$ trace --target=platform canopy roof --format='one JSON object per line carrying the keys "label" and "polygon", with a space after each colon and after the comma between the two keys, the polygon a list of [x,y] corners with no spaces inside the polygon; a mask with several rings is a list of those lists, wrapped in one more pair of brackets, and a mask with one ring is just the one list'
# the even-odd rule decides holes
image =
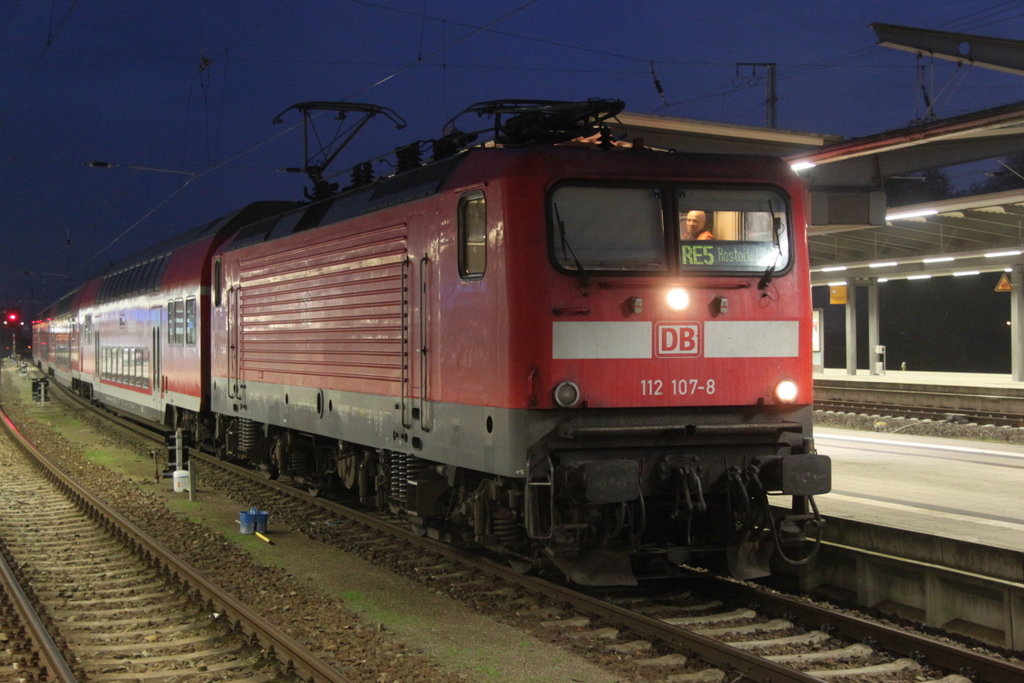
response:
{"label": "platform canopy roof", "polygon": [[993,158],[1024,150],[1024,101],[965,115],[923,123],[862,138],[852,139],[786,156],[795,168],[815,164],[800,172],[806,178],[811,199],[811,219],[808,231],[813,285],[836,280],[835,271],[845,265],[844,279],[863,277],[895,278],[1000,270],[1021,261],[1024,242],[1024,189],[906,206],[889,206],[883,187],[883,180],[930,169]]}
{"label": "platform canopy roof", "polygon": [[932,169],[999,157],[1024,149],[1024,101],[955,117],[915,123],[902,128],[848,140],[835,136],[623,112],[613,126],[614,133],[632,139],[641,138],[647,146],[699,152],[774,154],[788,160],[806,181],[810,199],[808,232],[813,285],[854,278],[899,278],[1001,270],[1024,259],[1024,189],[909,206],[889,206],[883,184],[886,179]]}

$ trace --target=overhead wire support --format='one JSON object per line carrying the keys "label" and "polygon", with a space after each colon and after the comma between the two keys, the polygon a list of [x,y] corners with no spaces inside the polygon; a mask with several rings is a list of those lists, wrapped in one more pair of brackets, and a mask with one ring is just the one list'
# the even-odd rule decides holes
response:
{"label": "overhead wire support", "polygon": [[758,68],[764,68],[767,74],[766,85],[766,98],[765,102],[766,112],[766,128],[777,128],[777,106],[778,98],[776,92],[776,63],[736,63],[736,72],[739,77],[740,67],[750,67],[752,74],[756,77]]}
{"label": "overhead wire support", "polygon": [[671,106],[667,100],[664,89],[656,73],[654,60],[650,60],[650,71],[656,91],[660,97],[663,103],[663,109]]}
{"label": "overhead wire support", "polygon": [[[311,191],[304,191],[307,198],[314,201],[330,197],[338,188],[337,183],[329,183],[324,176],[326,169],[366,124],[370,119],[382,114],[395,123],[398,129],[406,128],[406,121],[392,110],[378,105],[345,102],[311,101],[292,105],[273,118],[273,124],[283,123],[282,115],[294,109],[301,112],[303,116],[305,162],[303,169],[309,177],[313,186]],[[331,139],[325,143],[320,138],[315,127],[314,118],[324,111],[336,111],[334,120],[338,121],[338,127]],[[363,114],[361,118],[344,131],[342,128],[349,113]],[[310,136],[312,132],[320,149],[311,155],[310,150]]]}

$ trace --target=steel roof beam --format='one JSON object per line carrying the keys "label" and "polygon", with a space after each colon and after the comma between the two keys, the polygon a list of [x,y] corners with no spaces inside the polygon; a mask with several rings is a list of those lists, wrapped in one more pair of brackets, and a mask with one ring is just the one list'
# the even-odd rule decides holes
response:
{"label": "steel roof beam", "polygon": [[875,23],[870,26],[875,30],[879,45],[916,53],[925,53],[932,56],[956,62],[968,64],[1024,76],[1024,41],[988,37],[969,34],[930,30],[882,23]]}

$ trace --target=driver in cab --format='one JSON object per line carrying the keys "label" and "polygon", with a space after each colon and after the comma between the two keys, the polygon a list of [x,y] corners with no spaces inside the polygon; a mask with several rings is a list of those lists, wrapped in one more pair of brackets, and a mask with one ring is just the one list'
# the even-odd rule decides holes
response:
{"label": "driver in cab", "polygon": [[686,231],[681,238],[687,240],[714,240],[715,238],[710,228],[707,227],[707,219],[704,211],[695,210],[687,212],[685,220]]}

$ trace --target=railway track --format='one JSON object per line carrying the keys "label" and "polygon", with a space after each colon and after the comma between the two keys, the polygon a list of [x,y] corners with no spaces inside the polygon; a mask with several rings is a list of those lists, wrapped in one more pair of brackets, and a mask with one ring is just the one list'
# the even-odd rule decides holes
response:
{"label": "railway track", "polygon": [[0,584],[4,588],[0,593],[0,647],[0,679],[3,683],[24,681],[26,677],[70,682],[76,680],[61,648],[50,635],[48,620],[38,613],[15,572],[8,561],[8,553],[0,539]]}
{"label": "railway track", "polygon": [[[238,502],[272,510],[275,519],[322,541],[337,545],[416,580],[433,591],[446,593],[468,604],[496,605],[505,618],[537,635],[603,662],[611,658],[617,669],[646,680],[685,681],[733,681],[738,675],[754,681],[818,681],[853,675],[864,681],[965,681],[999,683],[1024,680],[1024,669],[1019,664],[951,645],[921,635],[764,590],[756,586],[697,575],[689,583],[700,589],[685,592],[677,585],[662,588],[662,595],[619,594],[595,591],[588,594],[539,577],[524,576],[494,560],[461,548],[424,538],[387,515],[363,511],[311,495],[280,481],[267,481],[263,475],[193,451],[190,456],[201,464],[203,483],[232,493]],[[121,425],[136,435],[145,434],[135,425]]]}
{"label": "railway track", "polygon": [[[30,585],[35,609],[45,615],[50,633],[60,645],[78,678],[93,681],[144,680],[244,680],[250,683],[303,680],[342,683],[348,680],[272,624],[214,584],[60,470],[24,440],[1,412],[5,429],[0,432],[0,537],[5,555],[21,585]],[[19,659],[34,670],[39,656],[36,651]]]}
{"label": "railway track", "polygon": [[955,410],[939,407],[904,406],[875,402],[865,402],[849,400],[815,400],[814,405],[815,410],[874,415],[882,417],[905,418],[962,424],[974,423],[980,425],[1024,427],[1024,414],[1014,413],[1001,413],[983,410],[969,410],[961,409]]}

